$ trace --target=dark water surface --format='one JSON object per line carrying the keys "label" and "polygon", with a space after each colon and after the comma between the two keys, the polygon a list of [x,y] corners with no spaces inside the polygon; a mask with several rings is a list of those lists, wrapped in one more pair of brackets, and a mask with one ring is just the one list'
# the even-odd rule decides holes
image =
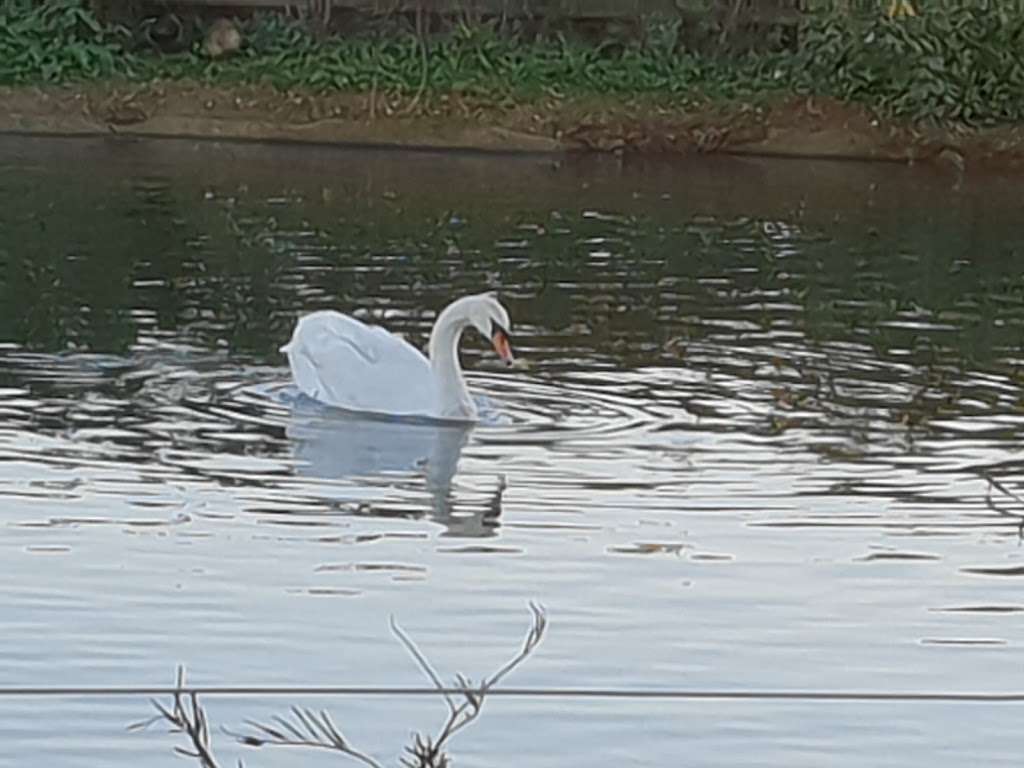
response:
{"label": "dark water surface", "polygon": [[[394,613],[444,673],[486,674],[518,647],[531,598],[548,606],[552,628],[541,650],[508,681],[518,686],[1016,691],[1024,689],[1024,505],[985,480],[1024,496],[1024,238],[1020,210],[1024,185],[899,167],[743,160],[635,161],[532,158],[162,142],[0,138],[0,686],[169,684],[180,661],[201,684],[421,684],[419,672],[387,629]],[[1018,765],[1022,706],[967,704],[494,700],[454,745],[458,766],[907,766]],[[404,427],[292,407],[281,394],[289,378],[279,349],[300,313],[331,306],[382,323],[424,346],[435,314],[454,296],[500,288],[526,368],[507,371],[471,336],[463,351],[472,387],[495,402],[495,417],[471,430]],[[0,766],[155,766],[188,764],[170,753],[178,738],[123,729],[150,713],[146,700],[0,699]],[[350,739],[392,764],[413,729],[433,729],[444,715],[439,701],[294,701],[329,706]],[[245,751],[217,732],[224,765],[305,766],[344,762],[337,754]],[[229,727],[286,709],[291,700],[210,699],[212,720]]]}

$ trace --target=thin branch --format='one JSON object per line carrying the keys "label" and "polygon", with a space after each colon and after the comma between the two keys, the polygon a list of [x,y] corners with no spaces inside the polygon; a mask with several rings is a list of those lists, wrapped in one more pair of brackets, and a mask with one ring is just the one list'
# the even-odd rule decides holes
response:
{"label": "thin branch", "polygon": [[451,695],[445,692],[446,688],[436,671],[407,634],[401,629],[393,615],[389,619],[390,627],[393,633],[400,641],[438,690],[442,692],[451,712],[457,707]]}
{"label": "thin branch", "polygon": [[520,652],[489,678],[483,686],[485,690],[493,687],[504,677],[529,657],[543,639],[547,626],[547,617],[543,607],[536,603],[531,601],[529,605],[533,620],[530,628],[524,640],[523,646]]}
{"label": "thin branch", "polygon": [[144,729],[161,720],[167,721],[172,727],[172,732],[186,733],[192,748],[175,747],[174,752],[199,759],[201,768],[220,768],[213,754],[208,719],[198,699],[198,694],[194,691],[188,694],[189,708],[185,703],[185,669],[180,665],[177,670],[175,688],[172,707],[168,708],[155,699],[151,702],[158,714],[152,718],[129,726],[129,730],[137,730]]}
{"label": "thin branch", "polygon": [[[438,673],[412,640],[391,616],[390,623],[392,631],[447,702],[448,716],[438,735],[433,738],[418,733],[400,761],[405,768],[448,768],[451,760],[444,750],[450,739],[479,716],[487,695],[497,684],[531,655],[543,639],[548,624],[543,607],[530,602],[531,625],[517,654],[477,685],[461,673],[455,675],[456,693],[444,686]],[[279,746],[325,749],[346,755],[371,768],[384,768],[375,759],[353,747],[333,721],[328,712],[293,706],[290,719],[275,715],[268,724],[250,720],[244,722],[252,731],[244,734],[223,730],[242,744],[250,747]],[[158,715],[133,725],[129,729],[145,728],[160,720],[168,721],[176,732],[186,733],[191,747],[175,747],[176,752],[199,760],[201,768],[219,768],[212,751],[209,721],[195,690],[186,691],[184,669],[179,667],[171,708],[153,699]]]}
{"label": "thin branch", "polygon": [[384,768],[381,764],[368,755],[353,747],[342,734],[326,711],[319,712],[306,708],[292,707],[292,721],[276,715],[271,719],[278,727],[250,720],[245,722],[255,733],[241,734],[230,731],[225,731],[243,745],[258,748],[266,746],[315,748],[339,752],[363,763],[371,768]]}
{"label": "thin branch", "polygon": [[1004,494],[1024,506],[1024,499],[1009,489],[1003,484],[987,473],[982,472],[982,477],[989,481],[990,486],[989,495],[991,495],[991,487],[994,487]]}
{"label": "thin branch", "polygon": [[[489,677],[484,679],[479,686],[474,686],[469,679],[460,673],[456,675],[456,683],[462,690],[463,702],[457,706],[449,699],[449,716],[438,735],[433,739],[417,734],[413,745],[406,750],[417,762],[403,761],[405,765],[415,768],[442,768],[448,764],[448,759],[443,750],[445,745],[453,736],[472,722],[479,716],[487,693],[502,679],[530,656],[543,639],[547,626],[547,616],[542,606],[532,602],[528,605],[533,619],[519,652]],[[431,677],[437,687],[443,690],[438,676],[412,641],[398,629],[392,620],[392,627],[423,670]]]}
{"label": "thin branch", "polygon": [[1021,542],[1024,542],[1024,514],[1004,509],[997,506],[992,497],[992,491],[993,487],[1000,491],[1010,498],[1024,505],[1024,500],[1018,495],[1010,490],[1001,483],[988,474],[984,472],[980,474],[987,480],[989,484],[986,495],[986,506],[999,515],[1014,518],[1018,523],[1018,537]]}
{"label": "thin branch", "polygon": [[743,3],[743,0],[734,0],[728,12],[728,15],[724,22],[719,39],[719,45],[725,45],[736,29]]}
{"label": "thin branch", "polygon": [[427,35],[425,30],[423,1],[417,3],[415,15],[416,36],[421,60],[421,79],[413,99],[403,111],[403,114],[411,114],[417,107],[426,90],[429,72],[429,59]]}

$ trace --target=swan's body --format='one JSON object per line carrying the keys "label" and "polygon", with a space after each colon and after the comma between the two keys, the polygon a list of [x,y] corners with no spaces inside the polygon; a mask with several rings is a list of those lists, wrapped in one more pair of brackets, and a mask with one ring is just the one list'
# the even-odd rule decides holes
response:
{"label": "swan's body", "polygon": [[492,294],[484,294],[459,298],[440,313],[431,333],[427,357],[404,340],[380,327],[369,326],[349,316],[330,310],[317,311],[300,319],[289,343],[280,349],[287,354],[295,384],[304,394],[326,404],[352,411],[400,416],[475,422],[478,412],[468,390],[459,364],[458,343],[464,330],[472,326],[491,339],[501,357],[511,364],[512,357],[508,339],[508,313]]}

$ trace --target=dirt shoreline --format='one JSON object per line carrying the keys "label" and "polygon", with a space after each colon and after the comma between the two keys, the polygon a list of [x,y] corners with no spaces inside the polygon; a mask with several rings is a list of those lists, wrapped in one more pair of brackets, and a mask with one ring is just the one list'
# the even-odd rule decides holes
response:
{"label": "dirt shoreline", "polygon": [[175,82],[157,82],[145,84],[107,83],[75,86],[0,88],[0,133],[43,135],[123,135],[393,146],[494,151],[547,152],[588,151],[670,153],[723,153],[786,157],[945,164],[955,169],[1024,173],[1024,125],[967,131],[929,129],[875,119],[863,108],[815,98],[788,98],[754,104],[669,105],[652,100],[564,99],[548,97],[527,103],[493,103],[451,95],[404,101],[369,94],[286,93],[259,86],[224,87]]}

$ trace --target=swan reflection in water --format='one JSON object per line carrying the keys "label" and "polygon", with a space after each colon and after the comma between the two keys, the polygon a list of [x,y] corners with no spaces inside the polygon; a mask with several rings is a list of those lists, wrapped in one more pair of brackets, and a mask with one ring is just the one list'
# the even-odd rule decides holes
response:
{"label": "swan reflection in water", "polygon": [[386,476],[394,476],[397,481],[410,477],[421,476],[432,499],[429,518],[445,527],[444,536],[482,538],[495,536],[499,525],[504,480],[499,478],[497,487],[485,505],[474,504],[469,508],[456,503],[452,491],[452,481],[457,471],[462,449],[468,442],[473,425],[399,421],[363,416],[324,406],[300,395],[293,402],[286,433],[298,462],[295,471],[301,476],[328,479],[356,480],[363,478],[379,481]]}

